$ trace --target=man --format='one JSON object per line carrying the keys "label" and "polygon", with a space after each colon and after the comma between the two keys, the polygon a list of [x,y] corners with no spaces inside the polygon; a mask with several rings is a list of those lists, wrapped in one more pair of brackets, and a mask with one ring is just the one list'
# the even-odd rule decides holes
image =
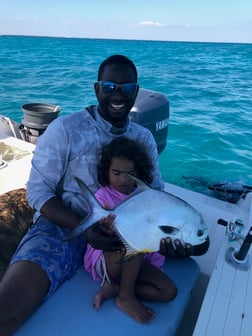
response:
{"label": "man", "polygon": [[[65,242],[63,238],[85,218],[86,212],[84,205],[85,200],[74,178],[76,176],[83,180],[94,193],[98,188],[97,173],[96,169],[102,144],[108,143],[113,139],[121,135],[147,143],[155,167],[154,178],[152,186],[161,189],[163,185],[158,165],[158,155],[155,142],[150,132],[141,126],[128,121],[128,114],[134,104],[139,88],[137,81],[137,72],[134,64],[126,57],[119,55],[114,55],[105,60],[100,66],[98,73],[98,80],[94,86],[95,92],[98,102],[98,106],[92,106],[82,111],[58,118],[51,123],[44,134],[39,138],[33,158],[30,176],[27,186],[27,195],[30,206],[37,211],[34,218],[34,224],[22,240],[0,285],[0,335],[11,335],[33,312],[45,299],[49,298],[64,281],[73,275],[82,260],[86,243],[83,235]],[[98,223],[84,235],[96,248],[109,249],[121,248],[110,237],[106,237]],[[183,248],[179,241],[175,251],[170,241],[162,241],[160,247],[160,252],[165,255],[189,255],[194,252],[190,246]]]}

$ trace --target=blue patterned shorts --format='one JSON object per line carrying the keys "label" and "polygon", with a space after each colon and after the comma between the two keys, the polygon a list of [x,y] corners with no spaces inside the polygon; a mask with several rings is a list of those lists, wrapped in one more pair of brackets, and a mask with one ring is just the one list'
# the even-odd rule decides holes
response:
{"label": "blue patterned shorts", "polygon": [[21,241],[10,263],[12,264],[18,261],[31,261],[39,265],[47,274],[50,281],[50,287],[45,300],[48,299],[63,282],[71,277],[82,263],[84,253],[86,249],[86,242],[82,236],[64,242],[63,239],[70,231],[67,229],[62,228],[50,222],[41,215],[28,231]]}

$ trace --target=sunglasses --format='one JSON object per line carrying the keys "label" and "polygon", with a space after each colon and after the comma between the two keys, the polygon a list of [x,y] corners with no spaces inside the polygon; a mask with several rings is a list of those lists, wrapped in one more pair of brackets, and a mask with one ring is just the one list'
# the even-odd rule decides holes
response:
{"label": "sunglasses", "polygon": [[138,83],[133,83],[117,84],[113,82],[105,81],[98,81],[97,83],[99,84],[103,92],[107,94],[115,93],[116,92],[117,92],[119,88],[123,94],[128,95],[132,95],[136,92],[137,84]]}

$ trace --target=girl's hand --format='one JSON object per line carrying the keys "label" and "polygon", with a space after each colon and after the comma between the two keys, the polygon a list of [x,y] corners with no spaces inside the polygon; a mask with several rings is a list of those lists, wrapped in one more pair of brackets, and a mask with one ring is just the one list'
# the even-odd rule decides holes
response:
{"label": "girl's hand", "polygon": [[114,233],[114,223],[115,215],[111,214],[110,214],[106,217],[102,217],[99,222],[99,224],[104,225],[105,227],[105,231],[103,231],[109,235],[115,234]]}
{"label": "girl's hand", "polygon": [[[85,238],[94,248],[103,250],[112,251],[120,251],[123,247],[122,243],[121,242],[115,232],[113,228],[113,224],[115,217],[115,216],[111,214],[106,217],[105,218],[89,227],[84,233]],[[101,221],[103,222],[104,220],[104,223],[100,223]],[[110,227],[110,226],[112,226],[112,231]]]}

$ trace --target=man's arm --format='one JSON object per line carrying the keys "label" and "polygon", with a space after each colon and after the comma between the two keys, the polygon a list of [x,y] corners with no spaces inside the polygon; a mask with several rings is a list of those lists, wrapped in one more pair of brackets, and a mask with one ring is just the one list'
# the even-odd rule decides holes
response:
{"label": "man's arm", "polygon": [[59,225],[59,226],[67,228],[71,230],[72,230],[77,226],[78,226],[83,219],[77,213],[72,211],[71,209],[66,207],[60,199],[56,197],[52,197],[41,206],[40,212],[41,214],[52,222]]}

